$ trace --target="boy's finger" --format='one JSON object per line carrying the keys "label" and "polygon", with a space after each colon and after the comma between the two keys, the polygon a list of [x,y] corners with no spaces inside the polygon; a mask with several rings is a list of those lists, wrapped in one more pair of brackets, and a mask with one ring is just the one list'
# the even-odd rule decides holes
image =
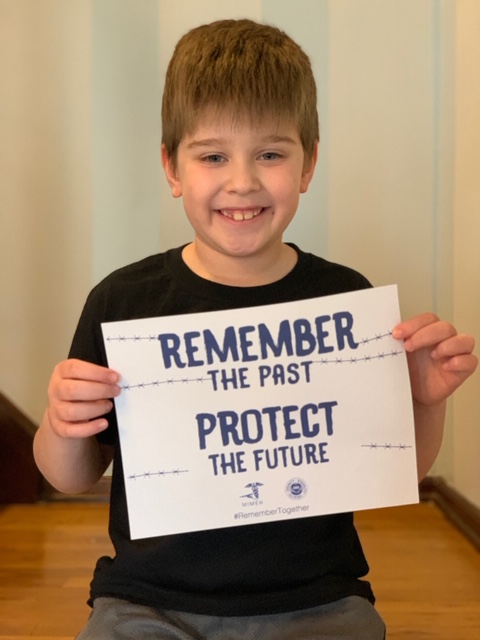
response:
{"label": "boy's finger", "polygon": [[439,344],[456,336],[456,331],[452,324],[445,322],[438,322],[421,329],[416,332],[410,337],[406,339],[404,343],[405,349],[409,352],[424,348],[437,347]]}
{"label": "boy's finger", "polygon": [[103,431],[108,427],[108,421],[102,418],[85,422],[69,423],[64,423],[62,436],[66,438],[79,439],[94,436]]}
{"label": "boy's finger", "polygon": [[116,397],[120,394],[121,390],[119,386],[115,384],[109,384],[101,382],[96,382],[73,379],[64,379],[62,383],[53,389],[51,393],[51,397],[63,401],[74,403],[83,403],[87,402],[105,400],[109,398]]}
{"label": "boy's finger", "polygon": [[447,371],[454,372],[460,374],[462,374],[465,379],[474,373],[478,365],[478,358],[471,354],[467,355],[460,355],[452,357],[448,361],[444,363],[443,368]]}
{"label": "boy's finger", "polygon": [[455,356],[472,354],[475,346],[475,342],[474,337],[464,334],[454,336],[439,343],[431,353],[432,357],[438,359],[453,357]]}
{"label": "boy's finger", "polygon": [[68,359],[57,365],[57,371],[62,378],[81,380],[89,380],[95,382],[101,382],[109,384],[114,384],[118,382],[120,378],[119,374],[111,369],[78,359]]}
{"label": "boy's finger", "polygon": [[113,407],[112,401],[108,400],[100,400],[89,402],[61,402],[56,406],[54,410],[50,411],[50,415],[54,415],[55,418],[65,423],[82,423],[102,417],[111,411]]}
{"label": "boy's finger", "polygon": [[434,323],[439,321],[439,317],[432,313],[425,313],[416,316],[397,325],[392,332],[393,337],[397,339],[406,339],[421,329]]}
{"label": "boy's finger", "polygon": [[433,314],[424,314],[423,316],[412,319],[412,320],[397,326],[392,332],[393,337],[399,339],[403,338],[405,342],[405,350],[412,351],[427,347],[432,347],[457,335],[455,327],[451,324],[445,321],[433,320],[428,321],[428,316],[435,317]]}

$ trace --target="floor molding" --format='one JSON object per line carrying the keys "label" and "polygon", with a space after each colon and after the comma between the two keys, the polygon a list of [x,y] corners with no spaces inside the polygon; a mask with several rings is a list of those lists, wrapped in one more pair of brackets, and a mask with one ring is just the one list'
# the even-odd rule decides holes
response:
{"label": "floor molding", "polygon": [[441,477],[437,476],[428,476],[420,483],[420,497],[422,501],[430,501],[436,504],[445,515],[463,534],[480,552],[480,509],[469,501]]}

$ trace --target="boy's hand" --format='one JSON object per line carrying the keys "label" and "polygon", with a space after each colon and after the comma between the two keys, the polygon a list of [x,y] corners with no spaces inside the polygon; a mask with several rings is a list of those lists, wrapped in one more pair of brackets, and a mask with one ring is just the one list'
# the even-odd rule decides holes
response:
{"label": "boy's hand", "polygon": [[441,320],[432,313],[424,313],[397,325],[393,331],[393,338],[404,339],[410,374],[413,399],[420,404],[428,406],[441,402],[453,393],[476,369],[478,362],[478,358],[472,354],[475,344],[473,337],[465,334],[458,334],[454,326],[447,322]]}
{"label": "boy's hand", "polygon": [[48,390],[48,404],[47,413],[51,428],[59,437],[68,438],[86,438],[92,436],[105,429],[108,425],[107,419],[99,417],[107,413],[114,407],[110,398],[118,396],[121,390],[117,384],[119,380],[119,375],[111,369],[76,359],[69,359],[58,364],[55,368],[51,378]]}

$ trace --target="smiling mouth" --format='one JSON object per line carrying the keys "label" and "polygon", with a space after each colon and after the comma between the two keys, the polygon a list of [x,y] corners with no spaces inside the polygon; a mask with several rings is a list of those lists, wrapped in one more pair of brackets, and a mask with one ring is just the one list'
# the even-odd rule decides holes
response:
{"label": "smiling mouth", "polygon": [[236,221],[247,221],[253,219],[262,213],[266,209],[263,207],[257,207],[259,208],[241,209],[222,209],[218,210],[223,216]]}

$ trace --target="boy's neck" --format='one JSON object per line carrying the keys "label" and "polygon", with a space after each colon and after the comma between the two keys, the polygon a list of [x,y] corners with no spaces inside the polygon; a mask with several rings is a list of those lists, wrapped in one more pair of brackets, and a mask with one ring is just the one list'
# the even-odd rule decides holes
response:
{"label": "boy's neck", "polygon": [[194,241],[183,249],[182,256],[185,263],[196,275],[216,283],[230,286],[245,287],[259,286],[273,283],[285,277],[294,267],[298,259],[297,252],[290,246],[282,243],[279,248],[266,254],[241,257],[234,257],[214,252]]}

